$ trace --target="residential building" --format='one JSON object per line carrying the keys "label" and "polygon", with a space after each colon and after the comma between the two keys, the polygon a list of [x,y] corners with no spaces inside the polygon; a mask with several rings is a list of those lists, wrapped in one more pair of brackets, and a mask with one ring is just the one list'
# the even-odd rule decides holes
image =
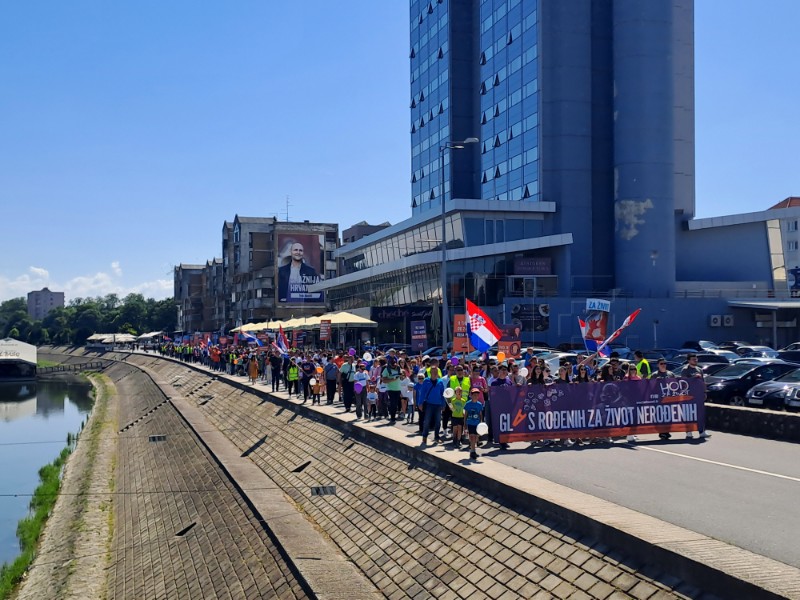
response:
{"label": "residential building", "polygon": [[33,321],[44,319],[50,311],[56,308],[63,308],[65,305],[65,299],[64,292],[52,292],[46,286],[42,290],[29,292],[27,295],[27,312]]}
{"label": "residential building", "polygon": [[205,265],[181,265],[175,269],[175,299],[178,306],[180,328],[186,333],[224,331],[241,324],[325,312],[326,305],[324,293],[308,292],[307,285],[338,276],[338,269],[334,253],[338,245],[338,224],[302,222],[282,222],[273,217],[249,217],[236,215],[233,220],[224,222],[222,233],[222,257],[207,261]]}

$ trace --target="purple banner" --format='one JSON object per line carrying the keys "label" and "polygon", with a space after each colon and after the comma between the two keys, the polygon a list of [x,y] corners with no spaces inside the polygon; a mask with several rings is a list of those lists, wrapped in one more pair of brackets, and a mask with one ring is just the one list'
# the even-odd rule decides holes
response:
{"label": "purple banner", "polygon": [[423,320],[415,320],[410,322],[411,332],[411,350],[419,352],[423,350],[427,347],[427,323]]}
{"label": "purple banner", "polygon": [[490,391],[491,417],[495,442],[531,441],[544,439],[622,436],[639,434],[696,431],[705,421],[705,385],[700,378],[677,378],[589,383],[491,387]]}

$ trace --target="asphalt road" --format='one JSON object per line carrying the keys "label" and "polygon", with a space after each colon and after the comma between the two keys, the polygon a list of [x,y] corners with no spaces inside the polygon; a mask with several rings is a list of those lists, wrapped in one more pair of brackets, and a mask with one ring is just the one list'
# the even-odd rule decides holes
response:
{"label": "asphalt road", "polygon": [[661,441],[655,435],[641,436],[637,445],[624,442],[555,449],[528,449],[528,444],[514,443],[508,451],[487,450],[486,454],[503,463],[558,483],[794,566],[800,568],[800,445],[712,431],[713,436],[704,442],[685,440],[683,434],[673,434],[673,440]]}

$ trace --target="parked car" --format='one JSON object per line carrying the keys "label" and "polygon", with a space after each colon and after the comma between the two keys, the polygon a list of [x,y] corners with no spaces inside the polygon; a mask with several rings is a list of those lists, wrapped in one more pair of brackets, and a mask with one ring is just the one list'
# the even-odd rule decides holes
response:
{"label": "parked car", "polygon": [[411,345],[402,343],[385,343],[383,344],[378,344],[376,348],[384,352],[388,352],[389,349],[395,349],[397,352],[404,351],[408,354],[411,350]]}
{"label": "parked car", "polygon": [[765,381],[770,381],[778,377],[798,368],[796,365],[779,361],[759,365],[754,365],[745,363],[731,365],[706,378],[706,400],[712,402],[745,407],[747,391],[756,385]]}
{"label": "parked car", "polygon": [[682,350],[692,350],[698,352],[702,352],[706,351],[710,349],[716,349],[719,347],[714,343],[707,340],[698,340],[694,341],[690,340],[683,343]]}
{"label": "parked car", "polygon": [[777,357],[778,352],[770,347],[766,346],[740,346],[736,351],[739,356],[744,357],[764,357],[773,358]]}
{"label": "parked car", "polygon": [[792,411],[800,410],[800,373],[800,369],[794,369],[773,380],[757,384],[746,393],[746,402],[748,406],[779,410],[784,409]]}
{"label": "parked car", "polygon": [[628,360],[633,359],[633,351],[628,347],[623,345],[617,344],[609,344],[607,347],[609,353],[616,352],[621,360]]}
{"label": "parked car", "polygon": [[800,351],[800,342],[795,342],[788,345],[783,348],[781,348],[781,351]]}
{"label": "parked car", "polygon": [[651,362],[655,362],[662,358],[667,358],[662,350],[658,349],[652,350],[642,350],[642,353],[645,359]]}
{"label": "parked car", "polygon": [[432,358],[441,358],[442,354],[442,347],[438,346],[434,346],[426,349],[419,354],[425,356]]}
{"label": "parked car", "polygon": [[800,364],[800,350],[782,350],[777,353],[776,358],[788,362],[796,363]]}
{"label": "parked car", "polygon": [[738,341],[729,341],[721,342],[717,345],[721,349],[730,350],[735,352],[738,347],[743,346],[749,346],[753,344],[745,341],[736,340]]}
{"label": "parked car", "polygon": [[574,353],[552,352],[552,353],[541,355],[537,358],[542,358],[551,370],[552,375],[555,376],[562,361],[567,361],[573,366],[577,364],[578,360],[578,355]]}
{"label": "parked car", "polygon": [[732,361],[725,356],[722,356],[718,354],[707,352],[696,352],[693,350],[683,350],[671,359],[676,362],[680,361],[683,363],[687,362],[688,353],[695,353],[698,359],[698,363],[721,363],[728,364]]}
{"label": "parked car", "polygon": [[732,351],[723,349],[710,349],[706,352],[727,358],[730,361],[736,360],[739,356],[738,354]]}
{"label": "parked car", "polygon": [[713,375],[719,371],[729,366],[729,363],[704,363],[701,368],[705,376],[709,376]]}

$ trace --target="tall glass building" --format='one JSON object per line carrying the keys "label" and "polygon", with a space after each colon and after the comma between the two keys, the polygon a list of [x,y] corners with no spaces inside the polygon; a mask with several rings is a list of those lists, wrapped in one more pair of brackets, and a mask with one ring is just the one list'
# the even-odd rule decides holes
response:
{"label": "tall glass building", "polygon": [[[323,284],[336,308],[429,304],[442,296],[439,267],[443,239],[448,249],[448,302],[457,313],[467,297],[508,314],[512,307],[546,297],[571,299],[595,295],[669,297],[675,292],[676,235],[694,212],[693,0],[410,0],[410,64],[411,218],[338,249],[344,266],[339,277]],[[479,142],[450,147],[473,137]],[[442,231],[442,200],[447,217]]]}

